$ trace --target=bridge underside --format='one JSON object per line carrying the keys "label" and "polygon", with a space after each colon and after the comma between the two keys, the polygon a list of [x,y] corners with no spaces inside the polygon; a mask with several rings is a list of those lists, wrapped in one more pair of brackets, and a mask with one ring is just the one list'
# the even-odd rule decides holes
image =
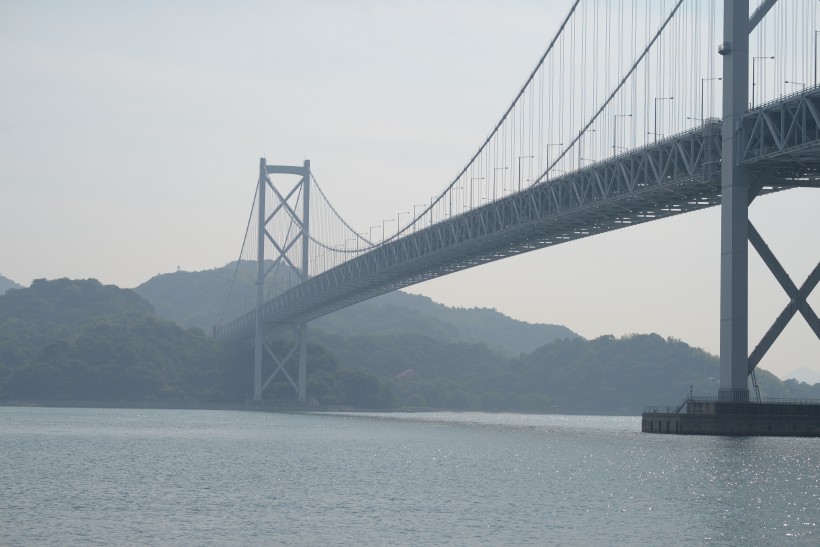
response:
{"label": "bridge underside", "polygon": [[[262,305],[260,316],[264,325],[300,324],[380,294],[507,257],[592,235],[721,204],[721,125],[716,119],[699,128],[590,166],[560,178],[542,183],[380,246],[308,280]],[[749,112],[743,119],[744,151],[740,160],[751,172],[753,195],[805,186],[817,186],[820,167],[820,90],[816,89]],[[214,331],[221,342],[249,338],[254,334],[256,315],[255,310]]]}

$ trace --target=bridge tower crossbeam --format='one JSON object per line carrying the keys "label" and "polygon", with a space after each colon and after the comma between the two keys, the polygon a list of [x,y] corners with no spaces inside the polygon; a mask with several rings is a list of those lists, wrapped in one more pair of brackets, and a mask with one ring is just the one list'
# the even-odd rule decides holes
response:
{"label": "bridge tower crossbeam", "polygon": [[[254,376],[253,402],[261,402],[263,391],[280,372],[295,389],[298,402],[306,402],[306,356],[307,324],[303,322],[295,325],[290,325],[295,343],[281,357],[266,343],[263,313],[265,278],[280,267],[287,267],[298,273],[300,284],[309,278],[309,252],[310,214],[310,160],[305,160],[302,166],[267,165],[265,158],[261,158],[258,183],[257,286],[255,318]],[[282,216],[288,217],[295,228],[292,234],[288,233],[284,241],[276,241],[268,227]],[[299,181],[286,192],[281,191],[269,176],[275,174],[299,175]],[[269,355],[276,366],[264,383],[262,379],[264,353]],[[298,352],[298,378],[295,382],[284,366]],[[301,242],[300,264],[296,264],[289,256],[290,249]],[[266,205],[266,195],[269,188],[272,192],[277,202],[269,214]],[[266,261],[265,253],[266,241],[273,245],[274,251],[270,265]],[[297,212],[298,206],[291,205],[291,200],[296,195],[301,202],[301,214]]]}

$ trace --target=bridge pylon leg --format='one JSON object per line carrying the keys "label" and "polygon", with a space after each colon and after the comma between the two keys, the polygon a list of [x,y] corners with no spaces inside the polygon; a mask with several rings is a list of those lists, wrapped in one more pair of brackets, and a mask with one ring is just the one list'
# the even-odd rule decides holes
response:
{"label": "bridge pylon leg", "polygon": [[[264,390],[280,372],[293,387],[299,402],[306,402],[307,360],[307,324],[290,325],[293,336],[293,343],[283,356],[277,354],[265,341],[265,301],[272,296],[266,294],[266,289],[280,292],[308,279],[309,255],[310,163],[307,159],[302,166],[267,165],[265,158],[261,158],[258,184],[257,281],[255,320],[254,372],[253,401],[261,403]],[[300,179],[292,188],[281,191],[270,178],[272,174],[300,175]],[[294,381],[285,366],[295,355],[298,351],[298,382]],[[275,367],[272,374],[263,382],[263,373],[265,353],[272,359]],[[290,227],[281,235],[273,227],[287,223]],[[273,255],[267,261],[265,249],[268,242],[274,249]],[[266,196],[270,193],[273,198],[272,211],[267,210]],[[296,205],[300,200],[302,204],[300,215]],[[295,277],[295,282],[282,279]]]}
{"label": "bridge pylon leg", "polygon": [[748,375],[748,224],[749,182],[747,170],[738,164],[740,143],[738,135],[741,119],[748,107],[749,35],[749,0],[724,0],[724,45],[719,51],[723,57],[723,121],[721,230],[720,339],[720,373],[718,400],[729,402],[747,402],[749,398]]}
{"label": "bridge pylon leg", "polygon": [[307,362],[307,324],[304,323],[299,326],[299,351],[298,374],[298,385],[297,389],[298,393],[297,401],[304,403],[307,401],[306,391],[307,371],[306,360]]}

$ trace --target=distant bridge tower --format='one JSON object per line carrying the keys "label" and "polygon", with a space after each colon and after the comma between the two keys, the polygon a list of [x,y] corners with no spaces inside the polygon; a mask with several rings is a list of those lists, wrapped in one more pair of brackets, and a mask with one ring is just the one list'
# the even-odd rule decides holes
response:
{"label": "distant bridge tower", "polygon": [[[280,267],[292,268],[298,275],[300,284],[309,278],[308,250],[310,227],[310,160],[305,160],[303,166],[266,165],[266,158],[261,158],[258,187],[257,291],[256,300],[255,330],[254,381],[253,401],[261,402],[263,391],[280,372],[295,389],[298,401],[306,403],[306,352],[307,324],[288,325],[294,336],[294,343],[284,356],[278,354],[265,343],[264,320],[261,307],[265,302],[264,290],[266,277]],[[275,241],[267,227],[283,216],[288,217],[295,228],[285,241]],[[294,187],[282,192],[268,176],[272,174],[289,174],[301,177]],[[284,366],[298,350],[298,378],[295,382]],[[273,371],[263,383],[262,378],[264,352],[271,357],[275,366]],[[288,255],[288,251],[301,242],[300,264],[295,264]],[[269,187],[278,201],[269,214],[266,205],[266,191]],[[265,242],[270,242],[275,250],[270,263],[266,263]],[[291,205],[292,197],[301,194],[301,214]]]}

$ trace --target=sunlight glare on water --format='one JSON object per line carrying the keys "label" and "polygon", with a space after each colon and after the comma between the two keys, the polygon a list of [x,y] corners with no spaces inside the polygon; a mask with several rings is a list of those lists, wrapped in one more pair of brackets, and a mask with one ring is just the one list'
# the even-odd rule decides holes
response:
{"label": "sunlight glare on water", "polygon": [[388,545],[452,544],[485,545],[717,543],[816,545],[820,534],[820,464],[817,438],[731,438],[640,434],[639,417],[613,417],[460,413],[286,414],[220,411],[30,408],[0,407],[0,544],[119,544]]}

